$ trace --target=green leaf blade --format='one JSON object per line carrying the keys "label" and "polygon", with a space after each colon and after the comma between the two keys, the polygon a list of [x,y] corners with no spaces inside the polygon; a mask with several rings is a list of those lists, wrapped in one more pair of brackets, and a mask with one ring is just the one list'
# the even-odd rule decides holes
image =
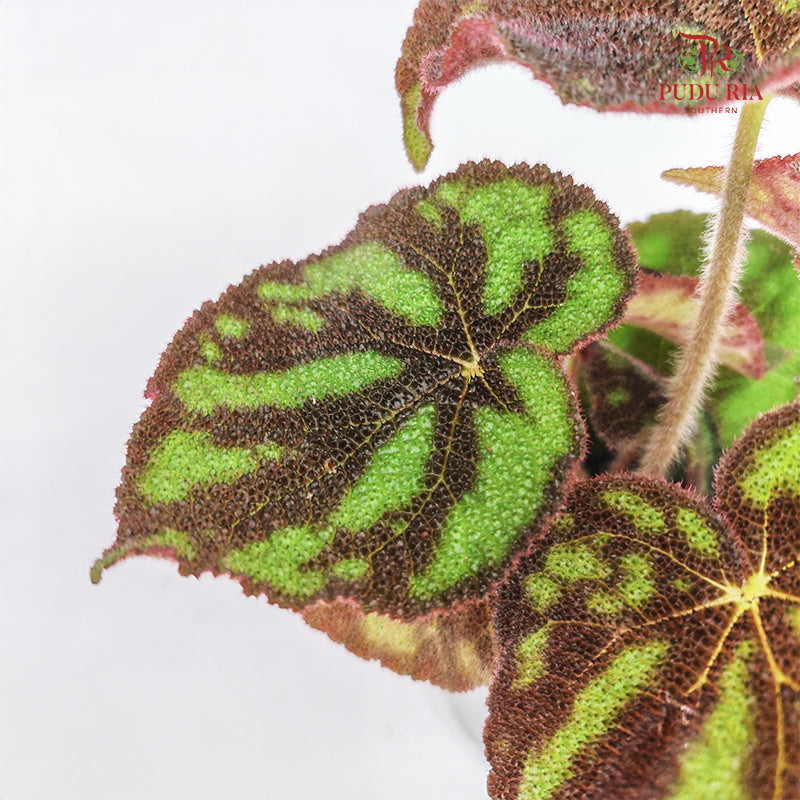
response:
{"label": "green leaf blade", "polygon": [[701,734],[693,740],[681,762],[681,770],[677,785],[670,796],[670,800],[715,800],[724,796],[728,800],[748,800],[746,765],[752,757],[752,745],[755,738],[754,697],[749,685],[750,660],[757,648],[754,642],[745,640],[737,648],[734,657],[721,673],[719,680],[719,702],[709,716]]}
{"label": "green leaf blade", "polygon": [[305,268],[305,282],[295,288],[266,280],[259,288],[259,295],[267,302],[298,302],[327,297],[335,293],[347,293],[356,289],[372,297],[387,308],[407,318],[414,325],[439,325],[443,312],[442,303],[431,281],[418,272],[405,268],[396,253],[377,242],[370,241],[310,263]]}
{"label": "green leaf blade", "polygon": [[241,448],[220,448],[215,445],[211,436],[205,433],[176,430],[160,443],[152,455],[140,482],[141,491],[151,503],[166,503],[185,498],[194,486],[199,484],[209,486],[215,483],[230,483],[247,473],[256,471],[262,458],[278,459],[282,453],[281,448],[268,444],[255,446],[251,449]]}
{"label": "green leaf blade", "polygon": [[[617,280],[614,289],[597,288],[605,311],[564,331],[559,353],[611,326],[619,316],[635,280],[635,254],[613,215],[588,190],[545,168],[484,163],[467,165],[429,186],[400,191],[388,204],[371,207],[341,244],[299,263],[283,262],[256,270],[214,302],[205,304],[176,336],[149,385],[151,403],[132,434],[117,506],[120,523],[117,543],[103,556],[93,576],[129,555],[153,553],[175,558],[184,574],[231,574],[246,591],[297,611],[344,598],[364,610],[408,621],[482,599],[559,503],[573,463],[583,450],[583,428],[572,391],[554,352],[523,342],[523,336],[573,300],[570,280],[583,269],[582,250],[594,248],[591,231],[568,232],[576,215],[593,214]],[[168,529],[184,532],[187,546],[164,548],[160,539]]]}
{"label": "green leaf blade", "polygon": [[482,408],[475,420],[480,446],[475,487],[452,508],[443,526],[442,536],[434,557],[425,571],[411,579],[412,596],[425,597],[452,588],[465,579],[477,577],[487,567],[502,563],[516,531],[533,526],[540,508],[549,506],[551,501],[543,494],[566,463],[579,456],[580,444],[573,427],[564,421],[571,419],[572,411],[563,377],[550,359],[532,349],[518,348],[498,358],[501,372],[522,397],[524,410],[522,414],[510,414]]}
{"label": "green leaf blade", "polygon": [[553,737],[543,744],[539,753],[530,754],[524,766],[519,789],[519,797],[531,800],[550,800],[565,781],[574,775],[573,763],[580,752],[604,735],[634,697],[650,683],[656,668],[664,659],[669,649],[667,643],[657,640],[644,645],[634,645],[621,651],[610,663],[607,669],[593,680],[576,696],[572,715]]}
{"label": "green leaf blade", "polygon": [[626,291],[626,277],[624,271],[619,269],[619,258],[612,233],[613,228],[593,210],[581,210],[567,217],[561,225],[566,240],[568,252],[578,257],[581,266],[574,276],[570,276],[567,288],[567,298],[553,314],[541,323],[524,334],[524,340],[544,347],[555,352],[569,352],[578,340],[583,339],[583,332],[595,330],[598,321],[616,316],[618,298]]}
{"label": "green leaf blade", "polygon": [[631,797],[676,800],[724,798],[791,800],[800,790],[795,764],[800,754],[800,484],[800,406],[793,403],[758,419],[725,456],[717,474],[715,510],[678,486],[643,478],[605,476],[575,485],[563,512],[555,518],[543,547],[529,553],[498,591],[494,611],[495,639],[500,651],[498,669],[491,688],[486,739],[493,771],[489,781],[493,798]]}
{"label": "green leaf blade", "polygon": [[402,361],[376,352],[345,354],[298,365],[284,372],[263,373],[241,376],[203,366],[189,368],[180,375],[175,384],[175,393],[188,409],[209,415],[220,407],[254,409],[266,406],[284,408],[299,407],[309,400],[340,396],[359,391],[380,380],[398,377],[402,369]]}

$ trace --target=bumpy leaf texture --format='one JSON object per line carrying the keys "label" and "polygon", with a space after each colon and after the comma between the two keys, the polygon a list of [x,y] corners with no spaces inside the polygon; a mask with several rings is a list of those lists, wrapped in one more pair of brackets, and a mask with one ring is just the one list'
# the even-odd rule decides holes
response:
{"label": "bumpy leaf texture", "polygon": [[[558,4],[541,0],[421,0],[406,38],[396,72],[396,86],[401,98],[407,153],[415,168],[423,169],[431,152],[430,117],[435,98],[441,90],[473,68],[491,62],[509,61],[527,67],[535,77],[549,83],[563,102],[590,106],[598,110],[674,113],[702,103],[728,102],[728,83],[751,88],[736,91],[740,98],[750,98],[756,85],[762,94],[788,88],[800,75],[800,7],[792,0],[726,0],[719,2],[664,3],[657,0],[567,0]],[[704,87],[719,83],[721,89],[671,90],[661,88],[691,83]],[[709,37],[716,41],[683,38],[680,34]]]}
{"label": "bumpy leaf texture", "polygon": [[[800,153],[794,155],[757,160],[754,165],[745,210],[747,214],[783,238],[795,248],[795,265],[800,271]],[[673,182],[691,186],[701,191],[720,196],[723,189],[724,167],[706,167],[704,168],[672,169],[663,173],[664,178]]]}
{"label": "bumpy leaf texture", "polygon": [[666,401],[666,380],[648,365],[603,341],[591,344],[580,353],[583,378],[589,397],[589,418],[594,429],[609,449],[616,449],[635,438],[654,422],[656,412]]}
{"label": "bumpy leaf texture", "polygon": [[[557,358],[608,327],[620,314],[635,280],[635,256],[626,233],[590,191],[545,168],[484,163],[467,165],[427,187],[400,191],[388,204],[369,208],[342,244],[298,264],[286,262],[262,267],[194,314],[165,352],[147,391],[152,402],[132,433],[117,502],[118,538],[92,570],[96,581],[106,567],[133,554],[164,555],[177,561],[183,574],[226,573],[238,578],[245,591],[298,611],[322,602],[352,601],[365,613],[383,613],[405,621],[479,601],[561,501],[562,486],[585,443],[575,399]],[[399,636],[414,638],[420,631],[395,626]]]}
{"label": "bumpy leaf texture", "polygon": [[[591,344],[581,352],[580,365],[582,391],[587,400],[590,434],[590,452],[585,462],[589,475],[607,471],[620,472],[633,469],[637,465],[650,428],[654,424],[657,412],[666,401],[667,378],[639,359],[634,357],[604,339]],[[671,478],[706,495],[713,490],[713,470],[721,455],[716,427],[706,408],[698,415],[696,430],[687,443],[685,455],[675,467]],[[598,436],[603,445],[598,445]]]}
{"label": "bumpy leaf texture", "polygon": [[[581,353],[582,390],[586,398],[590,433],[589,475],[599,471],[635,469],[647,431],[664,400],[664,391],[674,359],[676,345],[683,345],[697,312],[698,272],[701,264],[706,217],[677,211],[629,226],[638,250],[642,269],[636,293],[629,301],[622,326],[608,333],[608,341],[595,342]],[[756,415],[797,397],[796,375],[800,370],[800,287],[790,261],[789,248],[773,237],[757,230],[750,241],[742,284],[742,301],[734,306],[725,325],[718,355],[721,366],[699,415],[697,428],[671,478],[706,494],[712,491],[713,468],[722,452]]]}
{"label": "bumpy leaf texture", "polygon": [[501,662],[490,693],[490,713],[485,736],[492,767],[490,790],[493,798],[545,800],[792,800],[800,796],[800,456],[800,405],[789,405],[760,418],[723,459],[718,473],[715,509],[675,485],[643,478],[603,477],[577,484],[562,514],[554,519],[548,545],[526,556],[498,592],[494,619]]}

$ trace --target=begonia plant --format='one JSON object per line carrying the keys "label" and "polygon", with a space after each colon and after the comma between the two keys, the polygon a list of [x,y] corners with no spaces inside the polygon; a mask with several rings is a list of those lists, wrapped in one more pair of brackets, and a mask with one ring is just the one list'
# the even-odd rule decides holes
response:
{"label": "begonia plant", "polygon": [[[485,738],[491,796],[497,800],[791,800],[800,795],[800,289],[796,266],[800,241],[800,171],[797,154],[753,161],[759,130],[772,95],[800,96],[800,5],[792,0],[702,3],[511,0],[421,0],[395,73],[409,159],[420,170],[431,152],[430,118],[437,93],[472,68],[494,60],[521,63],[563,99],[603,112],[690,113],[702,107],[735,104],[739,127],[727,167],[677,168],[664,176],[720,196],[719,212],[711,218],[680,211],[624,227],[592,190],[542,164],[471,163],[366,210],[343,242],[300,261],[264,265],[195,312],[168,347],[147,387],[148,407],[133,430],[117,499],[118,537],[92,568],[92,581],[131,555],[172,558],[182,575],[227,574],[250,593],[293,611],[359,656],[455,692],[490,685]],[[744,228],[745,213],[783,237]]]}

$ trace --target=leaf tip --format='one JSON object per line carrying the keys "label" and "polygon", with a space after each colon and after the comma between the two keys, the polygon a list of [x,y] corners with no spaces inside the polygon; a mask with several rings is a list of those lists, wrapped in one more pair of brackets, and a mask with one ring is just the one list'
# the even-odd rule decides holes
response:
{"label": "leaf tip", "polygon": [[104,568],[99,558],[92,566],[90,570],[90,577],[91,583],[95,585],[99,584],[102,578],[102,573]]}
{"label": "leaf tip", "polygon": [[412,165],[417,172],[423,171],[428,161],[433,148],[432,141],[430,136],[427,115],[430,109],[426,107],[424,91],[421,82],[416,82],[402,94],[402,110],[405,148],[409,159]]}
{"label": "leaf tip", "polygon": [[104,572],[110,567],[125,557],[128,553],[128,549],[118,546],[113,546],[105,551],[94,563],[90,570],[90,579],[92,584],[96,585],[101,582]]}

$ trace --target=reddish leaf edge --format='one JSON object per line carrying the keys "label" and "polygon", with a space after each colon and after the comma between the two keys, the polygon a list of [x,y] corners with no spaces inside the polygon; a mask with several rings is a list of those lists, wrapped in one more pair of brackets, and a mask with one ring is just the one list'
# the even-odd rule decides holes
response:
{"label": "reddish leaf edge", "polygon": [[[433,147],[430,125],[433,105],[441,90],[473,70],[490,63],[506,62],[525,67],[535,79],[545,82],[565,104],[576,105],[603,112],[620,112],[678,114],[693,110],[652,94],[652,100],[638,98],[608,99],[599,104],[590,99],[584,100],[564,94],[557,80],[545,69],[512,53],[509,43],[496,29],[505,6],[512,8],[505,20],[510,29],[521,21],[519,3],[507,2],[465,4],[458,0],[422,0],[415,11],[412,23],[408,30],[395,71],[395,84],[401,103],[406,151],[414,169],[422,171],[429,160]],[[765,54],[752,25],[747,21],[750,43],[744,46],[750,66],[746,72],[749,81],[765,95],[779,93],[800,99],[800,49],[797,45],[799,33],[783,52]],[[704,19],[690,9],[683,8],[670,16],[674,30],[683,29],[715,35]],[[739,97],[706,98],[699,103],[704,107],[717,108],[733,105]],[[594,17],[599,23],[616,18],[605,4],[600,4]],[[641,3],[638,12],[629,11],[623,18],[631,19],[656,12],[646,3]],[[574,8],[563,10],[563,21],[576,12]],[[534,19],[546,19],[544,13]]]}
{"label": "reddish leaf edge", "polygon": [[[798,195],[795,208],[791,207],[791,200],[784,195],[779,195],[773,204],[763,202],[764,189],[760,179],[766,183],[769,179],[770,170],[774,168],[783,168],[796,172],[800,177],[800,153],[781,156],[775,156],[755,161],[745,209],[745,214],[787,243],[795,250],[795,267],[800,274],[800,231],[791,232],[792,225],[797,226],[798,205],[800,205],[800,178],[798,182]],[[666,181],[691,188],[696,191],[718,197],[721,192],[724,168],[720,166],[708,166],[706,167],[674,168],[664,171],[661,176]],[[800,88],[796,97],[800,100]]]}
{"label": "reddish leaf edge", "polygon": [[[432,193],[440,186],[457,177],[467,178],[488,168],[507,170],[510,176],[525,179],[541,177],[563,182],[563,186],[576,192],[576,196],[591,198],[592,208],[606,221],[617,226],[620,241],[615,250],[618,254],[625,252],[636,259],[632,236],[605,202],[596,198],[592,189],[561,172],[552,170],[543,162],[532,165],[522,162],[508,166],[498,160],[484,159],[480,162],[467,162],[455,170],[439,177],[426,186],[414,185],[398,189],[386,202],[374,204],[361,213],[356,224],[341,242],[296,262],[285,260],[267,265],[277,270],[283,265],[293,264],[300,266],[313,263],[344,250],[352,245],[362,225],[378,207],[387,206],[396,199],[423,190]],[[543,508],[531,541],[537,541],[546,529],[550,518],[559,512],[564,496],[565,488],[578,478],[578,470],[588,451],[586,416],[581,404],[575,379],[564,366],[565,359],[593,342],[604,338],[607,332],[621,323],[628,302],[635,293],[639,278],[638,270],[630,269],[624,289],[612,311],[610,320],[575,341],[568,353],[551,352],[530,344],[562,365],[562,374],[568,389],[572,416],[578,430],[573,455],[564,457],[556,469],[559,475],[553,486],[552,498]],[[93,583],[99,583],[105,571],[133,556],[145,556],[173,560],[178,564],[178,573],[183,576],[209,574],[236,580],[246,596],[265,596],[250,580],[227,569],[206,568],[200,573],[193,572],[180,563],[180,550],[161,541],[125,548],[114,544],[106,549],[92,567],[90,576]],[[179,341],[194,334],[194,325],[199,325],[200,310],[196,312],[180,330],[161,356],[155,371],[148,381],[144,395],[150,402],[159,395],[164,382],[161,376]],[[501,568],[483,596],[474,599],[482,601],[501,583],[520,555],[526,551],[524,547]],[[416,616],[414,620],[432,617],[449,612],[451,605]],[[301,609],[271,597],[267,602],[302,614]],[[391,619],[410,619],[397,614],[387,613]],[[335,602],[346,598],[340,595],[329,599]],[[213,300],[202,305],[211,305]]]}

